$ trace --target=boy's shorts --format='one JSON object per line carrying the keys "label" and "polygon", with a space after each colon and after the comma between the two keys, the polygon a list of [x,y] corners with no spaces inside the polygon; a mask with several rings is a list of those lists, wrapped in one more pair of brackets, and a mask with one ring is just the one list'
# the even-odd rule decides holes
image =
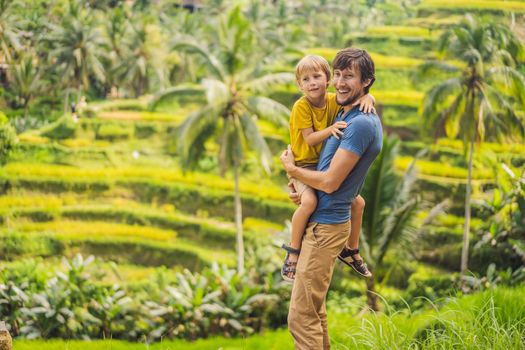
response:
{"label": "boy's shorts", "polygon": [[[299,180],[288,175],[288,178],[290,182],[294,187],[296,193],[301,197],[303,193],[307,188],[312,188]],[[296,165],[302,168],[315,171],[317,169],[317,165],[315,164],[306,164],[302,165]]]}

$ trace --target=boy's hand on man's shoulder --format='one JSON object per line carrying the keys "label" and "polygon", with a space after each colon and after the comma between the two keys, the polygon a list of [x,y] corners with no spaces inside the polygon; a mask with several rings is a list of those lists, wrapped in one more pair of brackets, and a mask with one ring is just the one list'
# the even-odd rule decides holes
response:
{"label": "boy's hand on man's shoulder", "polygon": [[366,94],[362,96],[357,100],[357,101],[352,104],[353,107],[358,106],[360,111],[366,113],[372,113],[376,114],[376,110],[374,106],[375,104],[375,98],[370,94]]}

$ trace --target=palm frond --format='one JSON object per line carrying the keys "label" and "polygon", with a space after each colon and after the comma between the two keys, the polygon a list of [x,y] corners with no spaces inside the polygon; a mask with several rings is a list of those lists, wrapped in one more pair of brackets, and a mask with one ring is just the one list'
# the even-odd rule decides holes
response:
{"label": "palm frond", "polygon": [[403,178],[399,181],[395,192],[396,196],[392,204],[393,209],[389,212],[380,231],[379,245],[375,255],[375,264],[380,266],[385,255],[391,245],[403,239],[403,236],[409,236],[416,232],[412,222],[414,218],[416,210],[419,205],[419,201],[418,197],[414,197],[414,185],[417,178],[417,172],[415,167],[417,160],[417,156],[411,163],[407,169]]}
{"label": "palm frond", "polygon": [[181,96],[195,94],[203,94],[206,92],[202,86],[194,84],[182,84],[167,89],[159,92],[153,97],[149,107],[150,110],[154,110],[159,104],[170,99]]}
{"label": "palm frond", "polygon": [[459,128],[465,107],[465,94],[460,93],[454,100],[448,109],[447,108],[443,114],[446,134],[449,138],[455,138],[459,132]]}
{"label": "palm frond", "polygon": [[222,105],[206,105],[205,107],[189,115],[176,132],[177,142],[177,148],[180,158],[181,164],[183,168],[191,168],[204,150],[204,141],[212,136],[213,130],[215,130]]}
{"label": "palm frond", "polygon": [[508,66],[497,66],[489,69],[486,76],[489,82],[499,83],[503,83],[507,89],[509,89],[522,105],[525,104],[525,78],[520,72],[513,68]]}
{"label": "palm frond", "polygon": [[243,85],[243,89],[256,93],[267,93],[269,89],[277,85],[287,84],[295,82],[295,76],[291,73],[284,73],[271,73],[255,79]]}
{"label": "palm frond", "polygon": [[260,132],[257,125],[255,117],[251,115],[247,114],[243,114],[240,116],[240,120],[242,127],[242,131],[246,140],[249,140],[249,147],[256,151],[260,155],[261,159],[261,163],[265,171],[269,174],[271,173],[271,169],[272,157],[270,150],[264,138]]}
{"label": "palm frond", "polygon": [[218,80],[212,79],[204,79],[201,83],[205,91],[207,100],[209,104],[222,103],[226,103],[230,98],[230,93],[228,88],[225,83]]}
{"label": "palm frond", "polygon": [[188,39],[181,39],[171,46],[173,50],[182,50],[191,53],[197,54],[205,60],[211,73],[215,75],[219,80],[224,80],[226,76],[226,72],[225,72],[221,62],[218,58],[206,49],[205,46],[199,44]]}
{"label": "palm frond", "polygon": [[418,198],[411,198],[399,207],[394,209],[392,213],[386,218],[381,237],[374,261],[375,261],[376,267],[380,266],[390,246],[401,239],[403,235],[413,233],[415,229],[411,222],[418,206]]}
{"label": "palm frond", "polygon": [[396,185],[397,183],[393,165],[394,159],[397,154],[399,146],[399,141],[395,136],[384,137],[382,151],[373,164],[368,173],[362,192],[363,197],[366,198],[367,203],[363,218],[363,236],[365,236],[370,250],[365,253],[373,257],[372,249],[376,246],[378,237],[379,237],[383,223],[385,211],[389,210],[389,206],[393,203],[396,196]]}
{"label": "palm frond", "polygon": [[[480,91],[483,94],[484,100],[487,106],[486,120],[483,121],[487,124],[488,131],[489,129],[495,137],[502,136],[504,133],[517,135],[522,138],[525,136],[525,126],[523,122],[517,114],[516,111],[505,97],[495,88],[485,83]],[[494,100],[494,104],[490,102]],[[496,108],[491,107],[496,105]]]}
{"label": "palm frond", "polygon": [[288,125],[288,117],[290,114],[290,110],[283,105],[269,98],[260,96],[250,96],[241,102],[247,110],[261,118],[269,121],[272,123],[286,128]]}
{"label": "palm frond", "polygon": [[451,64],[443,61],[439,61],[433,60],[435,61],[428,61],[420,65],[416,71],[414,75],[414,79],[419,79],[427,77],[431,74],[436,71],[449,72],[457,72],[461,69]]}
{"label": "palm frond", "polygon": [[423,115],[426,120],[427,126],[433,127],[437,116],[438,118],[443,113],[441,113],[447,102],[450,96],[455,94],[462,90],[462,80],[458,76],[447,80],[441,83],[430,90],[425,97],[423,104]]}

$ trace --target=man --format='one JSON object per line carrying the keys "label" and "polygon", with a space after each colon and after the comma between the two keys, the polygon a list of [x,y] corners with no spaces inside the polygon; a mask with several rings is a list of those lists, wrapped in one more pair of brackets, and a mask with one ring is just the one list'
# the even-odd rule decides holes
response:
{"label": "man", "polygon": [[348,125],[340,138],[332,136],[324,142],[316,172],[295,166],[293,155],[289,146],[280,158],[288,174],[317,190],[318,205],[311,217],[303,239],[291,299],[288,321],[289,329],[294,339],[296,349],[303,350],[330,349],[325,300],[332,276],[336,257],[342,252],[350,230],[350,204],[361,189],[369,167],[380,152],[382,145],[382,126],[377,115],[363,113],[351,106],[355,101],[368,92],[375,79],[375,71],[374,64],[369,54],[363,49],[347,48],[338,52],[333,62],[334,75],[333,80],[336,91],[337,103],[342,106],[334,122],[345,121]]}

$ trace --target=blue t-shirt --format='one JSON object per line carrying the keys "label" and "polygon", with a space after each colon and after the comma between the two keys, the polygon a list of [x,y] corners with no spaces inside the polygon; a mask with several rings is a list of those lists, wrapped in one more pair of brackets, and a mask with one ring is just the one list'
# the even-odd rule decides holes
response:
{"label": "blue t-shirt", "polygon": [[364,183],[369,168],[381,150],[383,141],[382,125],[379,118],[376,114],[360,112],[357,106],[345,114],[341,110],[334,121],[344,121],[348,124],[339,140],[332,135],[326,140],[321,151],[317,171],[327,171],[334,155],[339,148],[352,152],[360,156],[360,158],[352,170],[343,181],[339,189],[330,194],[317,190],[318,204],[309,221],[324,224],[337,224],[347,222],[350,218],[350,208],[352,200],[358,195]]}

